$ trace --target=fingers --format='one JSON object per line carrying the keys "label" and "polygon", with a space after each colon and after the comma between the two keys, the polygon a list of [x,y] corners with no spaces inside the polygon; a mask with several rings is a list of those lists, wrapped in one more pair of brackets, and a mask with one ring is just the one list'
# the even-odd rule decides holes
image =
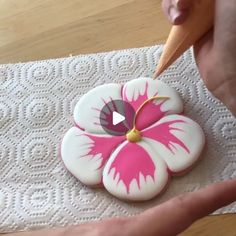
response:
{"label": "fingers", "polygon": [[185,10],[191,7],[194,1],[195,0],[176,0],[172,1],[175,2],[176,7],[180,10]]}
{"label": "fingers", "polygon": [[164,12],[166,16],[172,24],[177,24],[175,25],[181,24],[184,22],[188,15],[189,9],[192,5],[194,0],[163,0],[162,3],[162,7]]}
{"label": "fingers", "polygon": [[176,235],[186,229],[195,221],[215,211],[216,210],[233,202],[236,201],[236,179],[232,180],[214,184],[201,190],[181,196],[172,199],[161,205],[151,209],[143,213],[137,217],[136,222],[138,226],[137,232],[142,232],[136,235],[161,235],[163,236]]}

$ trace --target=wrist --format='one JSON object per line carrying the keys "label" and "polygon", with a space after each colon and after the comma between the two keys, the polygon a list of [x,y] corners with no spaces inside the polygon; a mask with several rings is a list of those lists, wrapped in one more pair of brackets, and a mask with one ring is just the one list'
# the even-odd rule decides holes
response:
{"label": "wrist", "polygon": [[[228,63],[227,60],[218,60],[218,58],[222,58],[222,54],[218,55],[213,54],[215,55],[212,55],[211,60],[208,64],[201,68],[200,69],[200,73],[208,90],[227,107],[232,114],[236,117],[236,72],[234,63]],[[215,50],[214,53],[219,51],[220,50]]]}
{"label": "wrist", "polygon": [[226,107],[230,110],[232,114],[236,117],[236,77],[234,78],[229,78],[223,82],[222,83],[213,93],[219,100],[223,102]]}

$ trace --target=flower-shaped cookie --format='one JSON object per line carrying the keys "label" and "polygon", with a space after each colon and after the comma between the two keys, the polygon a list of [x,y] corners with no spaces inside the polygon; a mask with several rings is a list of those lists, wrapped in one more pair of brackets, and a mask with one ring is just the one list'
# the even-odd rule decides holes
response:
{"label": "flower-shaped cookie", "polygon": [[[192,120],[182,115],[177,115],[183,112],[183,105],[181,100],[175,90],[164,83],[160,81],[149,78],[140,78],[128,82],[124,86],[117,84],[108,84],[96,87],[83,96],[76,105],[74,112],[74,118],[76,125],[67,132],[63,139],[61,146],[61,155],[64,163],[68,170],[84,184],[92,186],[104,186],[110,193],[119,198],[128,200],[139,201],[151,199],[162,191],[168,183],[169,176],[184,173],[197,161],[203,148],[205,141],[204,135],[200,126]],[[112,100],[121,100],[121,99],[131,104],[135,111],[139,113],[136,117],[134,129],[130,131],[127,135],[119,136],[114,136],[106,134],[99,122],[99,118],[101,110],[104,105]]]}

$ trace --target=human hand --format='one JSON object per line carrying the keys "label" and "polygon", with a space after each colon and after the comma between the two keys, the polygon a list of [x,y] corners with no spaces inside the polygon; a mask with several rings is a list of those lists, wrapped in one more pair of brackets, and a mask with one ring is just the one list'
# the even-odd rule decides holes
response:
{"label": "human hand", "polygon": [[[236,117],[236,42],[236,4],[235,0],[229,0],[225,1],[219,0],[215,0],[215,14],[214,29],[208,33],[194,45],[194,49],[195,57],[201,76],[207,87],[212,94],[224,103],[232,113]],[[163,0],[162,3],[163,9],[170,22],[175,25],[182,24],[188,17],[189,12],[195,1],[200,1],[198,0]]]}
{"label": "human hand", "polygon": [[214,184],[198,191],[174,198],[160,205],[150,209],[136,216],[124,218],[114,218],[94,223],[90,223],[79,226],[74,226],[65,228],[23,233],[8,235],[11,236],[39,236],[43,235],[58,236],[116,236],[158,236],[156,235],[165,236],[171,236],[179,234],[189,227],[192,223],[222,207],[236,201],[236,179],[234,180],[230,180],[223,182]]}

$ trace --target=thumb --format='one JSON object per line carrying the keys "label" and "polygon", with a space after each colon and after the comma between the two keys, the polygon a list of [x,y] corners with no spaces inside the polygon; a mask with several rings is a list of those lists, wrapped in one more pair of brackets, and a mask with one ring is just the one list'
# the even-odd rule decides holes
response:
{"label": "thumb", "polygon": [[227,181],[213,184],[205,188],[198,191],[174,198],[158,206],[148,210],[136,217],[136,228],[137,232],[133,235],[145,235],[150,236],[154,235],[169,236],[177,235],[186,229],[193,223],[197,220],[213,212],[218,209],[223,207],[235,201],[236,201],[236,179]]}

